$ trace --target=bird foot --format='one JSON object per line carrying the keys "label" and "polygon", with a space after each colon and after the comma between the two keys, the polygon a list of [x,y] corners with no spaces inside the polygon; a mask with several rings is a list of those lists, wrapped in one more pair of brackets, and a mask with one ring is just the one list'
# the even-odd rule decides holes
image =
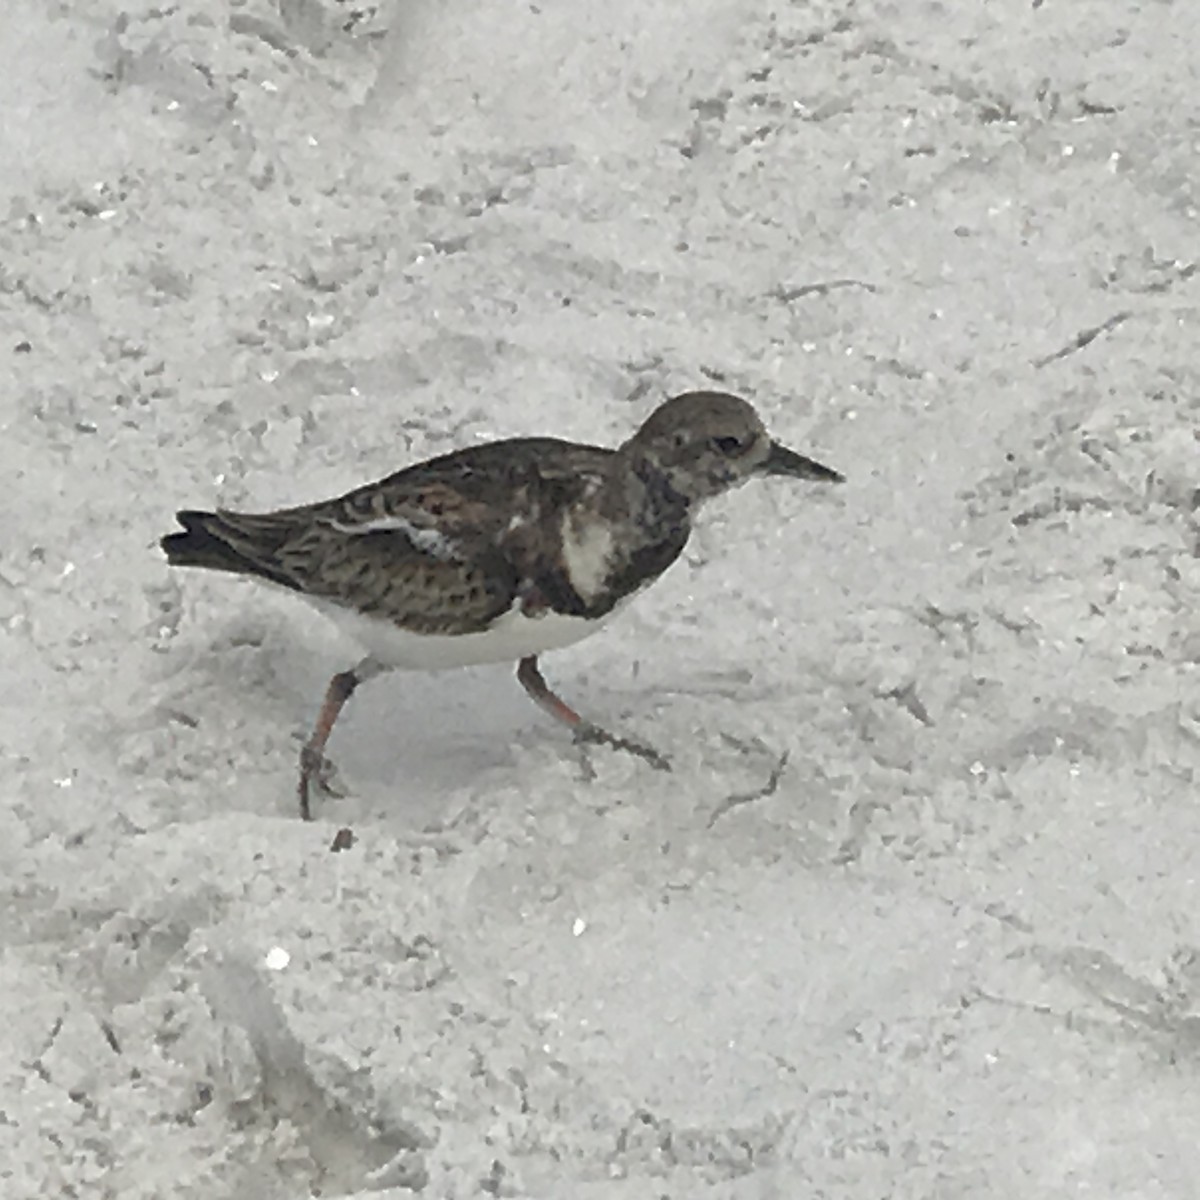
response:
{"label": "bird foot", "polygon": [[575,729],[575,739],[578,743],[588,745],[601,745],[631,754],[643,760],[657,770],[670,771],[671,767],[669,759],[653,747],[612,733],[588,722],[581,722]]}
{"label": "bird foot", "polygon": [[307,745],[302,749],[300,761],[300,776],[298,790],[301,816],[305,820],[312,820],[310,794],[314,788],[323,795],[336,798],[343,798],[349,793],[341,781],[336,767],[331,761],[313,747]]}

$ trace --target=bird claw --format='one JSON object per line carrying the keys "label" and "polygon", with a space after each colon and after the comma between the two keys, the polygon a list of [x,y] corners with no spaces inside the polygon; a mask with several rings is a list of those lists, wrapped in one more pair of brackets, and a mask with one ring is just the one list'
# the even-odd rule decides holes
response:
{"label": "bird claw", "polygon": [[669,759],[653,747],[636,741],[612,734],[602,728],[584,721],[575,729],[575,739],[578,743],[586,745],[601,745],[631,754],[641,759],[657,770],[670,771],[671,767]]}
{"label": "bird claw", "polygon": [[299,795],[301,815],[304,820],[311,820],[310,791],[314,788],[324,796],[342,799],[349,793],[340,779],[337,769],[333,763],[321,753],[306,745],[301,752],[300,767]]}

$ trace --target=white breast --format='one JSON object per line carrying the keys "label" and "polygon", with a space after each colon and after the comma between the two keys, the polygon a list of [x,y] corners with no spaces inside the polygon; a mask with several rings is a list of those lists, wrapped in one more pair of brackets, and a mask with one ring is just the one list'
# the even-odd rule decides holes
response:
{"label": "white breast", "polygon": [[586,620],[545,611],[539,616],[528,616],[515,607],[504,614],[486,631],[456,635],[421,634],[405,630],[387,621],[368,616],[319,598],[305,597],[319,610],[362,647],[366,654],[387,668],[433,670],[498,662],[514,662],[523,657],[569,646],[597,632],[620,609],[620,605],[600,620]]}

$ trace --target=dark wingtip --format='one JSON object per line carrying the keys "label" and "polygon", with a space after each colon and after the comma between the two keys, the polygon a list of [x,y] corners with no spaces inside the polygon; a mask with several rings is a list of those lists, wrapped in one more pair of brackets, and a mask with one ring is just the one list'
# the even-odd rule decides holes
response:
{"label": "dark wingtip", "polygon": [[258,577],[291,589],[299,588],[296,580],[281,569],[275,557],[281,535],[257,539],[241,527],[242,523],[256,519],[248,516],[218,511],[183,510],[175,514],[182,530],[164,536],[159,543],[171,566],[194,567]]}
{"label": "dark wingtip", "polygon": [[182,528],[161,538],[159,544],[171,565],[193,565],[206,566],[213,565],[214,555],[221,558],[221,550],[228,551],[208,530],[207,523],[215,514],[194,510],[183,510],[176,513],[176,519]]}
{"label": "dark wingtip", "polygon": [[[214,513],[197,510],[181,510],[176,512],[175,519],[185,532],[189,533],[203,528],[206,521],[214,517]],[[167,536],[178,536],[177,532]]]}
{"label": "dark wingtip", "polygon": [[767,459],[762,468],[765,474],[823,482],[840,483],[845,481],[845,476],[834,469],[789,449],[777,442],[773,442]]}

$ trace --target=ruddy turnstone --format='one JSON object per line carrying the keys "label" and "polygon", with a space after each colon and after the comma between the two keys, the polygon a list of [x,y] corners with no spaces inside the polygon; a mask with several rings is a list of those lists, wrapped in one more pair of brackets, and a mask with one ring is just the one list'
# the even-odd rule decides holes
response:
{"label": "ruddy turnstone", "polygon": [[700,390],[663,402],[628,440],[614,450],[546,437],[515,438],[458,450],[415,465],[335,499],[262,514],[186,511],[176,514],[183,529],[161,539],[169,563],[252,576],[298,593],[344,628],[367,652],[359,664],[333,677],[300,761],[300,815],[311,820],[310,790],[327,779],[326,744],[342,707],[361,683],[389,669],[437,669],[515,659],[518,679],[533,701],[581,738],[630,751],[661,768],[668,764],[654,749],[613,735],[587,721],[550,689],[539,670],[539,654],[573,644],[599,630],[625,603],[664,572],[683,551],[699,504],[759,475],[839,483],[841,474],[772,440],[751,404],[733,395]]}

